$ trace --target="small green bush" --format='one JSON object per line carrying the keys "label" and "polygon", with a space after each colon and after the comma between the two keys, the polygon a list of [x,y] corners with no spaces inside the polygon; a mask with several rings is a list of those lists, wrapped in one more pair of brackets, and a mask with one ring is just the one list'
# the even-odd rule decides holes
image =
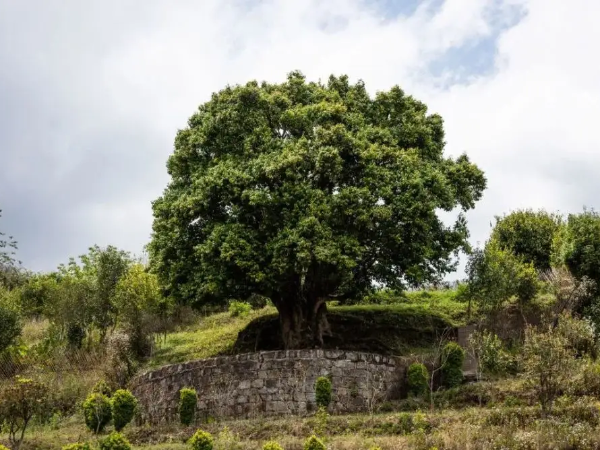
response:
{"label": "small green bush", "polygon": [[126,425],[130,423],[134,416],[137,406],[137,400],[131,392],[127,390],[120,389],[115,392],[111,400],[113,422],[116,431],[121,431]]}
{"label": "small green bush", "polygon": [[213,450],[213,438],[211,434],[207,432],[201,430],[197,430],[195,434],[190,439],[188,443],[192,450]]}
{"label": "small green bush", "polygon": [[398,417],[398,423],[400,431],[403,435],[409,434],[413,431],[414,427],[413,420],[413,414],[406,412],[401,412]]}
{"label": "small green bush", "polygon": [[9,449],[1,444],[0,445],[0,450],[9,450]]}
{"label": "small green bush", "polygon": [[111,404],[109,398],[102,394],[98,393],[91,393],[83,404],[83,410],[85,423],[89,430],[95,433],[100,433],[112,419],[112,413]]}
{"label": "small green bush", "polygon": [[251,304],[247,302],[231,301],[229,304],[229,312],[231,317],[244,317],[249,314],[252,308]]}
{"label": "small green bush", "polygon": [[[91,444],[87,443],[74,443],[62,447],[62,450],[92,450]],[[0,445],[0,450],[2,450],[2,448]]]}
{"label": "small green bush", "polygon": [[332,392],[332,384],[330,379],[326,377],[320,377],[316,380],[315,393],[316,399],[316,403],[319,408],[327,408],[331,402]]}
{"label": "small green bush", "polygon": [[265,443],[262,449],[263,450],[283,450],[283,447],[278,443],[274,441],[270,441],[266,443]]}
{"label": "small green bush", "polygon": [[127,439],[121,434],[117,432],[112,432],[109,436],[99,441],[99,450],[130,450],[132,449],[131,445]]}
{"label": "small green bush", "polygon": [[111,398],[113,391],[105,380],[99,380],[94,386],[91,391],[91,393],[99,393]]}
{"label": "small green bush", "polygon": [[326,450],[326,448],[323,442],[315,436],[313,435],[306,440],[304,444],[304,450]]}
{"label": "small green bush", "polygon": [[194,388],[184,388],[180,390],[179,412],[181,424],[187,426],[191,425],[195,418],[197,401],[197,394]]}
{"label": "small green bush", "polygon": [[427,393],[429,386],[429,373],[425,365],[421,363],[412,363],[409,367],[407,372],[408,384],[408,389],[410,393],[416,396],[423,395]]}
{"label": "small green bush", "polygon": [[455,342],[448,342],[445,346],[442,353],[442,358],[443,364],[441,372],[442,372],[443,384],[447,387],[456,387],[463,383],[463,373],[462,369],[465,353],[461,346]]}

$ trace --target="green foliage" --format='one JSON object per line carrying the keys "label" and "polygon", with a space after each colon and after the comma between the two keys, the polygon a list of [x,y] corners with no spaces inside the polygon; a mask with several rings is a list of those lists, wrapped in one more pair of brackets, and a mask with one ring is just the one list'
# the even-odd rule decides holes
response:
{"label": "green foliage", "polygon": [[9,449],[3,445],[1,443],[0,446],[0,450],[11,450]]}
{"label": "green foliage", "polygon": [[18,311],[11,305],[6,304],[3,298],[3,289],[0,285],[0,354],[10,346],[16,343],[17,339],[21,334],[22,326]]}
{"label": "green foliage", "polygon": [[128,440],[121,434],[117,432],[112,432],[109,436],[99,441],[99,450],[131,450],[132,447]]}
{"label": "green foliage", "polygon": [[562,313],[558,319],[558,323],[555,332],[563,336],[566,340],[568,347],[574,351],[579,356],[585,356],[594,359],[598,356],[598,345],[595,327],[593,323],[587,318],[578,319],[573,317],[567,313]]}
{"label": "green foliage", "polygon": [[320,377],[316,379],[315,390],[316,403],[318,407],[322,407],[326,409],[329,405],[331,401],[332,395],[332,384],[331,380],[327,377]]}
{"label": "green foliage", "polygon": [[111,399],[112,415],[114,426],[116,431],[121,431],[126,425],[130,423],[134,416],[138,403],[136,398],[129,390],[119,389],[113,395]]}
{"label": "green foliage", "polygon": [[[91,445],[90,444],[86,442],[87,443],[75,443],[67,445],[62,447],[62,450],[93,450]],[[2,450],[1,447],[0,450]]]}
{"label": "green foliage", "polygon": [[550,327],[541,331],[528,327],[525,334],[525,340],[522,351],[523,357],[523,366],[528,383],[536,394],[538,400],[544,412],[550,411],[555,399],[573,377],[575,364],[575,353],[564,334]]}
{"label": "green foliage", "polygon": [[231,317],[244,317],[248,315],[252,308],[252,306],[250,303],[237,301],[230,301],[228,309]]}
{"label": "green foliage", "polygon": [[[15,256],[17,248],[17,243],[11,235],[5,238],[6,234],[0,231],[0,267],[10,267],[14,266],[18,262],[15,260]],[[2,210],[0,210],[0,218],[2,215]]]}
{"label": "green foliage", "polygon": [[586,277],[595,282],[597,286],[600,284],[600,215],[595,210],[584,210],[584,212],[579,214],[570,214],[564,227],[557,234],[554,241],[554,262],[556,265],[565,264],[573,274],[578,278]]}
{"label": "green foliage", "polygon": [[111,388],[108,383],[104,380],[99,380],[93,387],[91,391],[91,393],[97,393],[102,394],[108,397],[111,397],[113,392]]}
{"label": "green foliage", "polygon": [[263,445],[262,450],[284,450],[283,448],[278,442],[274,441],[271,441],[267,442]]}
{"label": "green foliage", "polygon": [[468,287],[468,297],[475,301],[483,308],[489,311],[500,308],[503,304],[513,296],[517,296],[522,305],[533,299],[539,290],[540,286],[537,272],[531,263],[524,263],[511,252],[500,249],[495,241],[489,241],[483,250],[477,249],[470,255],[467,265]]}
{"label": "green foliage", "polygon": [[[394,288],[435,279],[455,268],[453,253],[468,246],[466,220],[462,213],[451,228],[441,222],[436,211],[470,210],[480,198],[486,182],[482,172],[463,155],[455,159],[444,158],[444,134],[441,116],[427,114],[427,107],[396,87],[371,99],[363,83],[349,84],[347,76],[331,77],[327,84],[307,83],[303,75],[293,71],[284,84],[251,83],[226,88],[212,96],[188,121],[188,127],[178,132],[174,153],[167,162],[171,180],[163,196],[153,203],[154,222],[152,240],[149,246],[151,265],[166,293],[184,303],[222,303],[231,298],[244,299],[254,292],[271,298],[281,315],[286,345],[292,347],[300,343],[316,310],[321,317],[320,300],[334,294],[343,300],[369,290],[375,280]],[[315,327],[316,340],[320,327]]]}
{"label": "green foliage", "polygon": [[412,363],[409,367],[407,371],[407,375],[408,389],[410,393],[416,396],[424,395],[428,392],[429,386],[429,373],[425,365],[421,363]]}
{"label": "green foliage", "polygon": [[476,331],[469,336],[469,350],[478,362],[480,374],[495,374],[500,375],[507,371],[510,359],[503,347],[503,343],[496,334],[487,330],[482,331]]}
{"label": "green foliage", "polygon": [[189,446],[190,446],[191,450],[213,450],[213,438],[211,434],[202,430],[197,430],[193,436],[192,436],[188,442]]}
{"label": "green foliage", "polygon": [[306,450],[326,450],[326,448],[323,442],[317,437],[313,435],[312,435],[305,441],[303,449]]}
{"label": "green foliage", "polygon": [[496,217],[496,224],[492,232],[491,239],[497,242],[500,249],[510,252],[522,259],[526,263],[530,263],[539,271],[549,270],[551,266],[551,259],[553,240],[561,225],[562,221],[561,216],[541,210],[537,211],[529,209],[516,211],[502,217]]}
{"label": "green foliage", "polygon": [[184,388],[180,390],[179,411],[180,423],[186,426],[188,426],[194,421],[196,412],[197,400],[197,394],[195,389],[189,388]]}
{"label": "green foliage", "polygon": [[46,384],[34,380],[18,377],[16,377],[14,381],[4,386],[0,392],[0,424],[4,424],[4,428],[8,433],[9,440],[12,446],[18,449],[23,441],[26,430],[28,426],[35,417],[41,417],[46,410],[49,392]]}
{"label": "green foliage", "polygon": [[96,434],[101,433],[111,420],[112,418],[112,412],[111,403],[108,397],[100,393],[91,393],[82,404],[85,423],[89,430]]}
{"label": "green foliage", "polygon": [[161,295],[156,275],[147,272],[141,264],[133,264],[116,284],[114,299],[114,305],[119,314],[121,322],[130,337],[132,351],[136,357],[148,356],[150,349],[149,335],[159,330],[154,327],[158,321],[164,321],[172,313],[173,307],[172,303]]}
{"label": "green foliage", "polygon": [[460,345],[455,342],[448,342],[443,349],[441,358],[442,364],[441,371],[444,385],[447,387],[456,387],[463,383],[463,364],[465,352]]}

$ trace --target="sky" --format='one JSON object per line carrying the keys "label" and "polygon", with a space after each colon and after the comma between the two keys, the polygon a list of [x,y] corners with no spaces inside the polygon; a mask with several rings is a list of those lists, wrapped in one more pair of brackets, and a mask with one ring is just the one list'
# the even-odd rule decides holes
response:
{"label": "sky", "polygon": [[51,270],[94,245],[113,245],[139,255],[150,237],[152,220],[151,201],[160,196],[169,181],[165,165],[178,129],[185,127],[188,117],[215,92],[229,84],[244,83],[252,79],[282,82],[291,70],[301,70],[309,80],[326,80],[330,74],[348,74],[352,82],[362,78],[371,94],[397,86],[427,104],[431,113],[440,113],[445,121],[448,157],[466,153],[485,172],[489,184],[481,201],[467,215],[473,245],[486,241],[494,216],[527,207],[570,213],[600,206],[600,137],[597,122],[600,117],[600,31],[600,2],[593,0],[245,0],[0,0],[0,231],[12,234],[19,242],[18,255],[25,267],[35,271]]}

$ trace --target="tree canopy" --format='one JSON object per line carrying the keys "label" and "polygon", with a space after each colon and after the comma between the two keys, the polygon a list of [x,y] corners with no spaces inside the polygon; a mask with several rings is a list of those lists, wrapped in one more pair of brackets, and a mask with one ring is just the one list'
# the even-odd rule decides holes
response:
{"label": "tree canopy", "polygon": [[[428,115],[426,105],[407,95],[398,86],[371,98],[362,82],[350,84],[347,76],[331,76],[326,84],[306,81],[301,73],[293,71],[282,85],[252,81],[243,86],[228,86],[198,108],[175,139],[175,150],[166,163],[171,180],[162,196],[153,203],[153,236],[149,245],[150,263],[166,293],[181,302],[194,303],[222,302],[255,294],[270,297],[279,311],[284,343],[289,348],[308,343],[320,344],[326,327],[325,300],[346,298],[369,290],[374,282],[398,288],[434,280],[455,268],[454,254],[468,246],[466,221],[462,212],[473,208],[486,186],[485,176],[464,154],[455,159],[444,157],[444,134],[442,118],[435,114]],[[436,213],[461,209],[453,226],[445,226]]]}
{"label": "tree canopy", "polygon": [[518,210],[502,217],[496,217],[496,224],[492,232],[491,239],[497,242],[501,249],[510,251],[527,263],[532,263],[538,271],[548,271],[551,267],[551,257],[553,240],[561,225],[562,221],[561,216],[541,210],[537,211],[529,209],[526,210]]}

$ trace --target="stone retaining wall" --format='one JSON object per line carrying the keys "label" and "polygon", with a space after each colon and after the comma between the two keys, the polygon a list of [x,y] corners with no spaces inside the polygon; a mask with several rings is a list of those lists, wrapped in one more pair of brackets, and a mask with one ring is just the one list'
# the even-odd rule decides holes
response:
{"label": "stone retaining wall", "polygon": [[130,388],[141,404],[141,420],[156,423],[165,421],[178,420],[177,413],[179,390],[184,387],[194,387],[198,394],[197,417],[201,420],[211,417],[226,417],[247,418],[259,416],[286,415],[303,415],[315,410],[315,381],[320,376],[330,376],[333,384],[333,396],[329,411],[335,413],[347,413],[367,411],[376,404],[389,399],[397,398],[402,394],[408,361],[403,359],[356,352],[332,350],[294,350],[263,352],[215,358],[166,366],[160,369],[140,375],[132,380]]}

